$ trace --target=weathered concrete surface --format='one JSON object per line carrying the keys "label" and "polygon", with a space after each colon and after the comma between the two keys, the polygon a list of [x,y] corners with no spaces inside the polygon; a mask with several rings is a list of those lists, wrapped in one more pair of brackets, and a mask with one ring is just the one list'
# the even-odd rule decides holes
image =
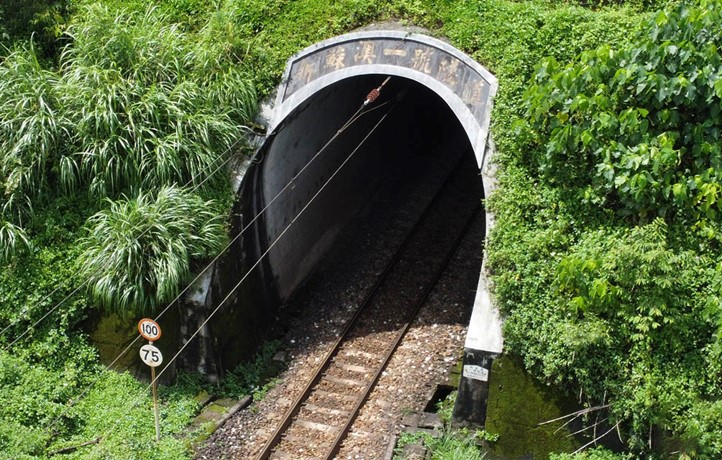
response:
{"label": "weathered concrete surface", "polygon": [[301,104],[318,91],[340,81],[356,76],[374,74],[402,77],[419,82],[443,98],[448,106],[464,128],[474,150],[480,169],[484,162],[484,155],[490,120],[491,100],[496,93],[498,85],[496,78],[474,60],[443,41],[409,30],[371,30],[342,35],[319,43],[305,49],[289,59],[283,79],[285,83],[279,90],[271,126],[272,130]]}
{"label": "weathered concrete surface", "polygon": [[[493,303],[490,293],[488,275],[486,269],[486,251],[483,259],[478,286],[476,292],[475,301],[465,344],[465,348],[476,350],[482,350],[494,355],[500,354],[503,350],[502,321],[497,308]],[[481,173],[485,197],[489,197],[496,190],[495,167],[493,160],[495,148],[493,141],[490,136]],[[493,214],[486,210],[486,233],[489,234],[495,223]]]}
{"label": "weathered concrete surface", "polygon": [[[489,281],[486,269],[486,251],[485,249],[473,310],[469,323],[462,362],[462,373],[453,413],[453,422],[460,425],[468,425],[485,426],[492,363],[503,352],[502,321],[498,310],[492,301],[489,288]],[[493,161],[494,143],[490,138],[481,173],[485,196],[490,196],[496,188],[495,169]],[[486,211],[486,231],[488,236],[494,224],[493,214]],[[485,375],[479,375],[479,368],[486,370]]]}
{"label": "weathered concrete surface", "polygon": [[[284,302],[308,276],[337,236],[359,209],[373,194],[386,151],[383,137],[377,133],[364,141],[365,136],[385,112],[380,110],[361,117],[341,133],[337,131],[354,115],[369,90],[379,83],[377,77],[355,79],[324,89],[309,100],[278,128],[265,153],[262,165],[258,172],[260,188],[255,191],[267,209],[263,217],[263,235],[269,245],[275,243],[267,256],[279,299]],[[316,195],[356,147],[360,148],[328,184],[321,194]],[[286,186],[305,166],[304,172],[291,184],[292,190],[283,191]],[[293,225],[288,224],[301,214]],[[317,159],[308,164],[319,151]]]}

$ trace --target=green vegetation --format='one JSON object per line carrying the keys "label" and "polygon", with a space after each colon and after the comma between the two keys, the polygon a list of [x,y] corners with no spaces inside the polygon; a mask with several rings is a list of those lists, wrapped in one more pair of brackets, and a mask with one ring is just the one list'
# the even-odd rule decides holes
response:
{"label": "green vegetation", "polygon": [[[101,438],[100,442],[63,455],[72,458],[183,458],[189,456],[184,430],[197,407],[192,394],[177,384],[162,391],[162,443],[155,447],[148,388],[127,375],[104,371],[81,326],[95,307],[132,317],[170,299],[187,279],[194,263],[217,252],[226,239],[225,222],[231,200],[225,165],[235,151],[242,148],[243,125],[255,115],[256,95],[251,79],[234,65],[232,50],[220,41],[215,22],[194,32],[184,32],[157,10],[121,14],[103,6],[74,4],[75,15],[65,18],[67,46],[51,57],[39,56],[37,46],[19,39],[0,61],[0,237],[1,277],[0,398],[0,458],[44,458],[52,452]],[[13,15],[14,23],[5,27],[17,39],[27,18]]]}
{"label": "green vegetation", "polygon": [[617,454],[604,449],[604,448],[599,447],[597,448],[593,448],[587,451],[575,455],[567,454],[553,454],[548,458],[551,460],[624,460],[630,458],[630,456]]}
{"label": "green vegetation", "polygon": [[39,51],[39,55],[46,59],[53,59],[66,42],[62,36],[73,9],[74,4],[72,0],[36,0],[32,1],[18,0],[4,0],[0,8],[0,55],[4,55],[2,47],[12,47],[12,44],[18,41],[32,39]]}
{"label": "green vegetation", "polygon": [[544,422],[558,418],[578,410],[572,398],[565,398],[557,391],[544,385],[524,371],[521,361],[516,357],[505,354],[493,362],[490,377],[491,384],[489,390],[485,429],[498,436],[498,441],[489,445],[489,457],[497,459],[514,459],[529,456],[536,458],[543,458],[550,452],[573,452],[583,444],[579,442],[579,438],[569,436],[574,430],[559,428],[565,422],[542,424]]}
{"label": "green vegetation", "polygon": [[214,393],[218,395],[237,399],[243,395],[251,395],[254,401],[260,401],[265,395],[277,382],[275,378],[285,367],[285,363],[274,361],[273,357],[280,349],[281,342],[272,340],[263,345],[251,361],[239,364],[236,368],[226,374],[220,383],[214,389]]}
{"label": "green vegetation", "polygon": [[[159,448],[155,448],[152,408],[146,386],[136,381],[129,375],[95,371],[86,364],[95,355],[89,346],[68,345],[72,353],[62,367],[38,363],[28,364],[25,360],[0,353],[0,378],[2,407],[0,411],[0,458],[7,459],[45,458],[47,453],[93,440],[100,436],[104,437],[103,442],[80,449],[62,458],[128,458],[127,452],[144,453],[142,458],[175,459],[185,456],[188,448],[181,435],[195,409],[192,396],[178,386],[165,389],[161,397],[164,402],[162,414],[163,440]],[[70,406],[68,402],[74,400],[89,387],[90,389],[76,405]]]}
{"label": "green vegetation", "polygon": [[467,430],[446,430],[438,437],[432,436],[431,434],[423,432],[411,433],[405,432],[401,434],[398,440],[394,459],[403,460],[406,458],[403,454],[403,448],[407,445],[423,445],[430,453],[430,460],[480,460],[484,458],[484,454],[476,443],[481,440],[475,434],[471,433]]}
{"label": "green vegetation", "polygon": [[626,42],[585,52],[563,67],[555,58],[541,61],[533,84],[524,96],[524,112],[515,126],[516,139],[504,139],[503,183],[508,192],[497,195],[492,204],[499,216],[499,226],[492,241],[490,264],[496,276],[496,293],[507,316],[506,343],[523,356],[527,367],[544,380],[583,394],[589,405],[610,404],[611,416],[631,450],[640,454],[654,449],[654,430],[664,430],[676,438],[684,455],[717,459],[722,453],[720,431],[720,328],[722,272],[719,225],[720,97],[720,1],[703,1],[695,5],[684,4],[656,14]]}
{"label": "green vegetation", "polygon": [[698,231],[713,244],[722,238],[717,229],[719,209],[721,152],[719,131],[722,89],[719,66],[722,61],[717,46],[722,35],[719,30],[720,6],[715,2],[704,2],[698,7],[683,7],[676,11],[660,12],[650,22],[643,35],[616,51],[606,46],[582,54],[574,63],[563,68],[552,58],[543,61],[526,99],[531,133],[544,148],[535,148],[533,154],[545,179],[553,185],[563,184],[566,189],[585,192],[577,197],[600,208],[614,211],[629,222],[642,224],[657,216],[678,222],[689,231]]}
{"label": "green vegetation", "polygon": [[[256,109],[255,93],[249,80],[233,66],[227,49],[209,44],[215,30],[212,23],[195,37],[187,35],[152,10],[140,15],[115,14],[97,4],[84,9],[82,15],[67,30],[72,43],[62,51],[59,71],[44,69],[31,47],[19,48],[8,55],[0,67],[0,97],[4,102],[0,111],[0,184],[5,192],[0,199],[0,240],[3,244],[0,253],[5,261],[31,246],[23,224],[32,218],[34,209],[41,208],[54,199],[80,196],[89,198],[92,207],[101,208],[105,198],[114,199],[123,193],[135,198],[143,193],[158,195],[155,212],[163,211],[166,220],[183,215],[208,220],[209,213],[223,216],[223,205],[191,197],[192,191],[224,199],[229,187],[219,172],[241,137],[243,123],[249,122]],[[165,225],[162,234],[138,221],[146,208],[138,202],[134,216],[129,215],[132,207],[118,205],[90,220],[96,235],[113,212],[144,232],[145,246],[135,246],[136,259],[104,260],[108,246],[128,238],[132,234],[106,234],[85,240],[84,274],[94,274],[99,266],[113,266],[114,273],[101,280],[92,277],[93,298],[113,310],[148,310],[156,300],[166,301],[188,272],[188,255],[202,257],[219,248],[221,229],[217,222]],[[147,246],[165,251],[172,239],[174,256],[158,263],[140,291],[160,290],[156,299],[146,294],[131,294],[148,273],[138,273],[134,264]],[[158,191],[175,183],[194,187],[189,191]],[[214,242],[204,241],[213,234]],[[126,294],[115,295],[116,289]]]}
{"label": "green vegetation", "polygon": [[428,451],[432,460],[480,460],[486,457],[479,445],[483,442],[495,442],[498,437],[483,430],[472,431],[466,428],[452,428],[450,424],[451,414],[456,396],[456,392],[452,392],[445,400],[438,403],[438,413],[444,424],[442,431],[439,436],[435,436],[428,432],[420,431],[414,433],[402,432],[397,441],[394,459],[404,460],[403,451],[405,446],[415,444],[425,447]]}
{"label": "green vegetation", "polygon": [[[482,63],[500,79],[492,123],[502,191],[488,200],[498,219],[489,247],[494,293],[506,317],[506,347],[522,357],[525,367],[543,382],[582,397],[588,406],[606,404],[633,456],[663,455],[648,440],[663,431],[683,455],[707,459],[722,456],[722,391],[720,211],[720,2],[707,0],[680,7],[657,0],[602,1],[416,0],[217,0],[160,0],[150,11],[143,0],[49,0],[29,2],[11,0],[0,7],[0,103],[0,346],[6,349],[0,353],[0,458],[42,458],[54,450],[95,439],[120,421],[105,440],[63,456],[77,458],[183,458],[189,456],[181,431],[195,410],[190,383],[163,389],[164,442],[153,447],[149,402],[144,387],[126,375],[103,372],[81,326],[95,307],[130,315],[151,311],[174,295],[196,265],[220,248],[230,196],[223,165],[240,145],[245,126],[254,116],[258,99],[269,95],[280,79],[286,59],[307,45],[386,18],[425,27]],[[35,327],[29,327],[86,280],[92,288],[74,296]],[[228,381],[228,392],[248,391],[259,384],[239,383],[247,368]],[[590,451],[576,459],[618,458],[608,452]],[[128,410],[128,401],[140,397],[137,409]],[[87,396],[76,399],[94,382]]]}
{"label": "green vegetation", "polygon": [[91,299],[106,310],[123,314],[153,312],[156,306],[169,303],[178,295],[180,283],[189,275],[191,258],[201,258],[220,250],[224,244],[226,233],[221,212],[215,209],[212,201],[204,202],[196,195],[175,186],[160,188],[155,196],[149,196],[141,192],[135,199],[110,203],[110,208],[99,212],[90,218],[88,235],[80,240],[82,269],[81,276],[90,281]]}

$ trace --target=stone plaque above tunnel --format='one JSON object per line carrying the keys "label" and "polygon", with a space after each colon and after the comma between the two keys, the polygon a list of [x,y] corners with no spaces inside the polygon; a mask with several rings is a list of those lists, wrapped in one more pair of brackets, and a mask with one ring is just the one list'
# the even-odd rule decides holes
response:
{"label": "stone plaque above tunnel", "polygon": [[453,55],[443,49],[406,38],[370,38],[362,40],[348,41],[322,48],[302,57],[291,66],[288,84],[284,94],[284,100],[311,81],[334,72],[356,66],[379,65],[390,65],[413,69],[431,77],[448,87],[465,103],[479,121],[483,118],[490,91],[490,83],[478,72]]}
{"label": "stone plaque above tunnel", "polygon": [[277,127],[283,119],[304,101],[321,89],[338,81],[360,75],[377,74],[407,78],[425,85],[444,99],[465,128],[474,147],[481,167],[489,124],[491,101],[496,92],[497,82],[495,77],[471,58],[443,41],[421,34],[395,30],[383,30],[352,33],[321,42],[306,49],[289,59],[276,102],[271,129]]}

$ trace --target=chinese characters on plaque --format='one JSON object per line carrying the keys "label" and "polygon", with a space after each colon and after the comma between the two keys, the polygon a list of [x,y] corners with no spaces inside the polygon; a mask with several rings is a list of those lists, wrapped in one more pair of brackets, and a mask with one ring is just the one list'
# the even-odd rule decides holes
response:
{"label": "chinese characters on plaque", "polygon": [[424,74],[442,83],[456,94],[467,106],[479,121],[483,118],[490,89],[489,83],[473,68],[445,50],[420,42],[391,38],[370,38],[362,40],[343,42],[325,47],[304,56],[292,64],[284,96],[284,100],[305,85],[330,73],[357,66],[372,65],[390,65],[408,68]]}

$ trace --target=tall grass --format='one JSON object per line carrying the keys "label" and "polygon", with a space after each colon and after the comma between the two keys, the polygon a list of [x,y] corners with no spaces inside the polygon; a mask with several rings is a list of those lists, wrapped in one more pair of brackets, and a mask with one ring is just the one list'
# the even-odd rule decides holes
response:
{"label": "tall grass", "polygon": [[33,48],[21,48],[10,53],[0,65],[0,183],[2,190],[0,197],[2,217],[20,224],[31,212],[30,201],[50,190],[53,185],[51,174],[52,169],[59,159],[65,139],[71,136],[69,122],[62,112],[58,95],[59,78],[57,74],[43,69],[36,56]]}
{"label": "tall grass", "polygon": [[242,126],[253,118],[256,105],[255,92],[246,75],[234,69],[226,58],[222,67],[211,42],[196,41],[173,25],[165,25],[165,19],[151,8],[141,18],[123,14],[114,16],[98,4],[87,8],[84,21],[71,27],[69,33],[75,41],[62,55],[64,82],[68,87],[66,102],[76,126],[79,149],[73,156],[75,167],[67,169],[78,172],[77,183],[86,183],[91,193],[99,197],[110,196],[129,189],[134,193],[164,184],[208,181],[208,174],[242,133]]}
{"label": "tall grass", "polygon": [[68,29],[69,44],[61,54],[58,70],[43,69],[32,46],[15,49],[0,64],[0,223],[4,221],[6,238],[0,239],[0,252],[9,257],[16,252],[11,245],[24,241],[23,223],[32,216],[33,207],[63,195],[89,194],[101,208],[105,198],[144,196],[172,184],[195,184],[211,191],[223,188],[228,176],[215,171],[228,157],[254,115],[257,107],[256,94],[250,78],[238,68],[237,47],[229,28],[233,24],[218,15],[198,34],[185,33],[152,7],[143,14],[117,13],[97,4],[85,7]]}
{"label": "tall grass", "polygon": [[17,254],[31,248],[31,244],[23,229],[7,221],[0,222],[0,263],[3,263],[13,259]]}
{"label": "tall grass", "polygon": [[217,213],[218,205],[211,201],[204,201],[197,195],[178,187],[162,187],[156,194],[140,193],[136,198],[113,201],[108,209],[99,212],[90,218],[87,225],[87,234],[82,240],[81,271],[83,276],[90,280],[90,292],[93,300],[106,310],[122,314],[150,312],[156,305],[167,302],[177,295],[179,286],[189,272],[191,258],[204,257],[219,250],[225,242],[224,218]]}
{"label": "tall grass", "polygon": [[184,77],[193,66],[195,60],[192,39],[181,31],[177,25],[167,23],[167,19],[155,9],[149,9],[142,15],[122,13],[116,15],[100,4],[96,3],[86,7],[80,20],[72,25],[68,33],[74,43],[65,49],[61,55],[61,61],[64,65],[74,67],[98,67],[106,69],[116,69],[122,72],[123,77],[140,83],[145,86],[160,83],[174,84]]}

